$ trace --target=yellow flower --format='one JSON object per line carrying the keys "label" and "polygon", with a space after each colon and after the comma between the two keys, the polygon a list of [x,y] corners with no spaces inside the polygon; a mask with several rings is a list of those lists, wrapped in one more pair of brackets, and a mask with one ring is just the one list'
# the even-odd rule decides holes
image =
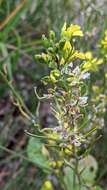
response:
{"label": "yellow flower", "polygon": [[98,59],[96,62],[97,65],[99,65],[103,63],[103,59]]}
{"label": "yellow flower", "polygon": [[87,71],[92,70],[92,66],[91,62],[85,62],[83,66],[84,71]]}
{"label": "yellow flower", "polygon": [[97,71],[98,69],[98,65],[102,64],[103,63],[103,59],[98,59],[93,57],[91,52],[86,52],[85,55],[86,61],[83,66],[84,71]]}
{"label": "yellow flower", "polygon": [[73,56],[76,58],[78,58],[84,60],[85,58],[85,54],[81,52],[76,51]]}
{"label": "yellow flower", "polygon": [[71,50],[72,48],[72,47],[69,41],[66,41],[63,49],[63,50],[67,51],[65,50]]}
{"label": "yellow flower", "polygon": [[93,59],[91,58],[93,57],[91,52],[86,52],[85,54],[85,58],[89,60]]}
{"label": "yellow flower", "polygon": [[83,35],[83,31],[82,33],[81,29],[79,25],[72,25],[71,23],[70,27],[68,27],[67,31],[70,32],[71,36],[78,36],[82,37]]}
{"label": "yellow flower", "polygon": [[48,181],[45,181],[41,189],[42,190],[53,190],[53,187],[51,181],[47,180]]}
{"label": "yellow flower", "polygon": [[61,32],[61,36],[66,38],[69,39],[72,37],[78,36],[82,37],[83,35],[83,31],[82,33],[81,28],[79,25],[75,25],[71,24],[67,29],[67,25],[66,22],[65,22],[62,28]]}

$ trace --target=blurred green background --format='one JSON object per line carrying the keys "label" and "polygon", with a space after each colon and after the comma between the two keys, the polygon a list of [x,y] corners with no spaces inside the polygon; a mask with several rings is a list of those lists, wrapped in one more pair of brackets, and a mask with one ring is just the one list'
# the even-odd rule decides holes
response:
{"label": "blurred green background", "polygon": [[[101,39],[107,26],[107,0],[42,0],[0,0],[0,69],[8,73],[8,79],[12,81],[15,87],[20,94],[30,111],[35,114],[37,102],[34,92],[34,86],[38,86],[41,90],[42,87],[40,81],[41,77],[48,73],[47,68],[44,64],[35,62],[35,54],[42,50],[42,39],[41,41],[42,34],[48,35],[49,30],[52,29],[56,31],[57,35],[59,35],[59,31],[65,20],[69,23],[75,23],[81,25],[85,37],[78,43],[80,50],[93,50],[94,54],[98,55],[98,49],[97,44]],[[11,97],[11,91],[0,75],[0,190],[38,190],[45,179],[45,173],[26,159],[26,148],[28,141],[28,137],[24,134],[24,129],[31,128],[31,123],[24,119],[21,115],[17,107],[13,105],[13,101]],[[107,141],[106,137],[107,133],[105,128],[104,131],[103,138],[97,143],[93,152],[99,164],[99,170],[97,178],[98,183],[104,186],[107,184]],[[41,106],[41,123],[47,122],[47,118],[49,117],[48,109],[45,104]]]}

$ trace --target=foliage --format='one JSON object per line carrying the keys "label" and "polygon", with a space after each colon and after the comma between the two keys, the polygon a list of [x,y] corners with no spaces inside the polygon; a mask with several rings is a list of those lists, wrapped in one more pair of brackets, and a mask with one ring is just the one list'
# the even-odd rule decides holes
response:
{"label": "foliage", "polygon": [[[89,72],[93,71],[94,72],[98,71],[99,65],[103,64],[103,59],[93,58],[92,54],[89,52],[84,53],[79,51],[75,48],[76,46],[76,38],[83,36],[80,26],[71,24],[68,28],[65,22],[61,30],[60,40],[59,38],[58,41],[55,34],[52,30],[49,35],[49,39],[43,36],[44,43],[46,47],[46,52],[36,56],[36,58],[42,59],[47,64],[50,69],[49,75],[44,77],[42,81],[47,87],[47,94],[44,94],[42,98],[38,96],[37,89],[34,90],[39,101],[49,99],[52,112],[57,121],[57,125],[50,128],[41,129],[38,125],[38,131],[40,134],[39,138],[45,139],[46,147],[49,143],[50,147],[48,150],[50,155],[53,154],[51,159],[55,161],[59,160],[63,162],[63,168],[67,165],[72,168],[74,173],[73,186],[74,190],[78,188],[76,186],[83,188],[84,185],[88,185],[89,180],[90,179],[86,180],[86,173],[84,176],[82,181],[82,174],[80,170],[79,172],[79,160],[84,158],[84,156],[88,154],[88,149],[92,148],[96,140],[96,130],[100,128],[99,119],[96,123],[98,112],[100,113],[100,106],[98,110],[96,106],[99,106],[99,96],[97,96],[98,101],[97,104],[93,100],[93,98],[89,98],[93,108],[98,111],[93,113],[93,110],[88,107],[88,102],[89,90],[87,87],[90,74]],[[103,103],[103,109],[101,103],[102,113],[102,120],[105,112],[105,106]],[[88,175],[88,170],[86,171],[87,175]],[[87,117],[87,122],[85,121]],[[73,166],[71,165],[73,161]]]}
{"label": "foliage", "polygon": [[[44,189],[61,189],[61,185],[65,189],[70,188],[64,185],[64,178],[70,178],[64,169],[72,166],[72,161],[75,164],[73,145],[75,142],[76,152],[79,158],[84,157],[91,151],[97,159],[99,167],[95,180],[93,176],[92,184],[100,184],[106,187],[107,174],[107,170],[105,166],[107,161],[106,156],[106,149],[107,145],[106,134],[107,115],[106,116],[107,88],[107,73],[106,58],[107,60],[106,33],[103,32],[107,27],[107,8],[107,4],[105,0],[99,1],[92,0],[88,1],[82,1],[60,0],[56,1],[46,0],[45,1],[39,0],[14,0],[1,0],[0,3],[0,88],[0,147],[0,154],[1,162],[0,167],[3,172],[1,172],[1,177],[7,175],[3,178],[6,183],[1,187],[3,190],[18,189],[23,190],[24,188],[29,189],[40,189],[42,185]],[[37,104],[37,100],[42,103],[45,102],[52,102],[51,111],[55,118],[55,124],[47,126],[52,129],[43,129],[41,125],[39,126],[34,122],[38,122],[38,117],[35,116],[35,108]],[[75,122],[80,131],[70,135],[69,139],[75,136],[74,143],[66,142],[66,148],[59,139],[66,136],[65,131],[69,134],[69,127],[67,127],[67,122],[68,118],[67,114],[70,116],[73,115],[73,119],[77,117]],[[75,27],[72,25],[68,27],[65,24],[62,30],[62,37],[59,33],[59,30],[65,20],[74,23]],[[33,54],[43,51],[40,62],[34,62]],[[34,132],[26,132],[28,135],[35,136],[26,141],[26,136],[23,132],[24,127]],[[58,127],[62,124],[57,121],[63,121],[67,128],[63,131],[57,131]],[[56,33],[50,31],[50,37],[46,39],[45,35],[43,41],[40,39],[43,32],[48,36],[48,32],[52,28]],[[70,98],[68,95],[73,90],[71,103],[73,110],[68,106]],[[42,80],[45,85],[45,91],[40,88],[44,86],[40,82],[40,78],[46,75]],[[36,101],[33,91],[34,84],[39,87],[35,90],[37,97]],[[71,61],[66,58],[71,50],[73,53]],[[30,168],[37,170],[36,176],[32,176]],[[43,97],[39,97],[38,92],[43,91]],[[54,179],[56,175],[58,185],[55,186]],[[85,35],[83,36],[81,29],[77,24],[81,25]],[[67,106],[64,110],[65,104],[64,99],[66,98]],[[23,141],[27,146],[20,146]],[[70,173],[74,175],[74,170],[71,169]],[[32,166],[31,163],[35,163],[36,167]],[[101,189],[97,186],[92,189]],[[61,119],[58,113],[61,111]],[[45,43],[45,50],[42,45],[44,43]],[[71,77],[68,73],[73,72]],[[70,42],[71,33],[73,37]],[[64,116],[64,112],[70,112],[68,113]],[[35,126],[31,130],[31,125]],[[43,64],[45,58],[46,64]],[[12,90],[10,92],[7,86]],[[24,136],[22,140],[19,137]],[[18,172],[16,166],[19,166]],[[17,92],[20,91],[21,96]],[[10,171],[14,171],[12,175]],[[80,97],[77,101],[77,96]],[[62,109],[59,111],[59,106]],[[40,152],[36,150],[41,149]],[[102,149],[102,156],[100,153]],[[60,170],[64,172],[61,174]]]}

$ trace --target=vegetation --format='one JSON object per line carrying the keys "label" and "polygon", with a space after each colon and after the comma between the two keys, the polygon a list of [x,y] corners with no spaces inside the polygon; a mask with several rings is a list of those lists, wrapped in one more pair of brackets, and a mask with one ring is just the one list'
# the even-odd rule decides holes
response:
{"label": "vegetation", "polygon": [[20,190],[26,189],[31,190],[52,190],[56,189],[65,190],[84,190],[88,189],[93,190],[106,190],[107,172],[106,164],[107,158],[106,154],[107,144],[106,136],[107,112],[107,54],[107,40],[106,11],[107,5],[106,1],[99,2],[92,0],[86,2],[82,1],[59,0],[57,1],[46,0],[45,2],[32,0],[14,1],[1,1],[0,2],[0,63],[0,132],[0,160],[0,189],[7,190],[15,189]]}

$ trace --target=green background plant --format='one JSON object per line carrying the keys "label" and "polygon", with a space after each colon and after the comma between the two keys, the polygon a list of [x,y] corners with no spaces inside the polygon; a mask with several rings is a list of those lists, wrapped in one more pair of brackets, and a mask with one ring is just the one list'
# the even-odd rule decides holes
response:
{"label": "green background plant", "polygon": [[[42,45],[41,37],[43,33],[48,34],[50,29],[54,29],[57,33],[57,37],[59,35],[59,31],[65,20],[69,23],[80,24],[85,34],[85,38],[80,40],[78,43],[78,48],[82,51],[87,51],[92,50],[95,57],[102,58],[103,54],[98,47],[102,38],[104,37],[104,32],[107,27],[107,15],[106,9],[107,5],[106,0],[101,2],[92,0],[90,1],[77,1],[69,0],[65,1],[63,0],[53,1],[49,0],[43,1],[29,1],[23,5],[23,7],[16,13],[16,6],[22,3],[24,1],[2,0],[0,2],[0,69],[8,75],[8,79],[13,81],[14,85],[23,98],[31,112],[35,113],[35,108],[37,104],[37,101],[34,94],[33,87],[38,85],[40,92],[42,87],[40,83],[40,78],[44,76],[48,73],[47,67],[42,63],[35,61],[34,55],[43,50]],[[1,130],[0,139],[0,145],[1,149],[0,154],[2,171],[10,171],[10,175],[5,173],[2,179],[2,183],[0,188],[4,190],[17,189],[35,189],[33,188],[39,189],[42,183],[45,179],[45,175],[39,168],[37,171],[33,171],[34,165],[31,165],[27,159],[23,158],[23,154],[26,158],[26,148],[28,140],[22,129],[30,129],[31,123],[24,119],[19,112],[17,108],[13,106],[13,100],[9,98],[11,94],[8,87],[0,75],[0,132]],[[103,136],[96,144],[92,154],[98,159],[99,169],[97,173],[96,181],[106,188],[107,173],[106,162],[106,149],[107,145],[106,136],[106,127],[101,132]],[[101,69],[99,73],[95,74],[91,77],[92,83],[95,81],[95,86],[103,86],[104,82],[101,78],[101,73],[106,70],[106,66],[104,63],[103,69]],[[8,18],[10,18],[9,22],[3,27],[4,21]],[[30,179],[28,173],[31,173],[31,181],[26,179]],[[12,12],[14,12],[14,16],[10,17]],[[14,151],[9,153],[8,149]],[[14,169],[11,171],[11,164]],[[15,168],[16,164],[19,169]],[[106,114],[105,116],[105,124],[106,122]],[[100,153],[102,149],[102,155]],[[94,96],[96,96],[96,92]]]}

